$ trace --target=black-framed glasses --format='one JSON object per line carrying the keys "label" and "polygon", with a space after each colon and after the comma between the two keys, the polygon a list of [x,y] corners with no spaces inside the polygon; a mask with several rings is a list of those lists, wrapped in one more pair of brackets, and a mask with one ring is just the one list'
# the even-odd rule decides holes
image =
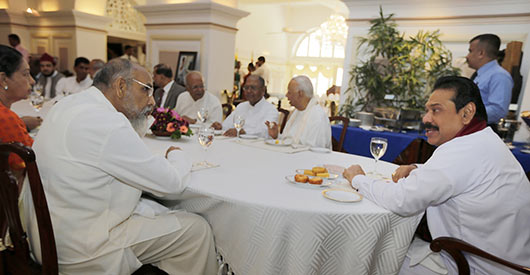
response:
{"label": "black-framed glasses", "polygon": [[133,81],[142,86],[142,90],[149,94],[148,95],[150,98],[153,94],[154,90],[152,86],[148,84],[142,82],[134,78],[132,78]]}

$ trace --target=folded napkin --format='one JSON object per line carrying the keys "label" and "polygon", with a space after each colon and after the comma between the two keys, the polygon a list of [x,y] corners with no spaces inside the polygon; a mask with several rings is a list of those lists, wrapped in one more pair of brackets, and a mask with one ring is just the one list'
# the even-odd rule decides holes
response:
{"label": "folded napkin", "polygon": [[265,143],[263,139],[256,139],[254,140],[234,140],[234,142],[247,146],[273,151],[284,153],[295,153],[309,150],[309,146],[301,145],[297,144],[293,144],[289,146],[285,146],[271,145]]}

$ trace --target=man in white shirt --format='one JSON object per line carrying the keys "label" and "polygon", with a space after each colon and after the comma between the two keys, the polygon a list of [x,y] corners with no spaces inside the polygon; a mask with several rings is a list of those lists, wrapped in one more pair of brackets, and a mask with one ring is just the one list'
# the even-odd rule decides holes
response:
{"label": "man in white shirt", "polygon": [[260,56],[259,58],[258,56],[258,61],[256,63],[256,70],[253,72],[251,73],[260,76],[264,79],[267,87],[270,87],[270,70],[267,64],[265,64],[266,61],[264,56]]}
{"label": "man in white shirt", "polygon": [[[448,236],[463,240],[481,249],[512,262],[526,266],[530,266],[530,231],[527,227],[530,223],[530,184],[521,166],[500,138],[487,125],[487,113],[481,98],[479,89],[471,80],[461,77],[450,76],[441,78],[435,83],[433,91],[426,105],[426,114],[423,119],[429,144],[438,146],[431,158],[422,166],[409,165],[400,167],[393,173],[393,179],[396,183],[373,179],[365,175],[359,165],[353,165],[344,172],[344,176],[368,199],[381,206],[402,216],[409,216],[423,213],[426,209],[428,226],[433,238]],[[466,255],[472,274],[513,274],[508,270],[501,266],[474,256]],[[399,274],[435,274],[421,265],[411,266],[413,250],[416,246],[411,247]],[[450,274],[456,274],[456,265],[446,252],[440,254]]]}
{"label": "man in white shirt", "polygon": [[125,52],[120,58],[129,60],[129,61],[133,62],[138,63],[138,59],[133,55],[134,51],[134,49],[132,46],[128,45],[127,44],[124,48],[124,52]]}
{"label": "man in white shirt", "polygon": [[[313,86],[310,79],[307,76],[301,75],[293,78],[288,85],[288,91],[286,95],[291,105],[295,107],[294,112],[290,115],[283,132],[280,137],[283,139],[291,139],[293,143],[305,145],[313,147],[318,147],[331,149],[331,125],[324,109],[319,105],[317,100],[313,95]],[[278,126],[275,122],[267,122],[269,135],[274,139],[278,138],[279,131]]]}
{"label": "man in white shirt", "polygon": [[[33,145],[56,236],[59,270],[61,274],[131,274],[143,264],[150,263],[170,274],[216,274],[217,268],[212,233],[206,221],[200,216],[182,211],[174,212],[151,200],[140,198],[144,192],[160,198],[176,199],[186,187],[190,176],[191,162],[184,152],[172,145],[166,152],[166,157],[153,155],[141,139],[147,128],[147,118],[154,106],[150,74],[142,67],[123,59],[113,59],[95,77],[94,86],[82,92],[67,97],[60,101],[51,109],[42,125],[41,132]],[[28,221],[31,245],[34,251],[39,251],[37,226],[34,215],[29,214],[33,219]]]}
{"label": "man in white shirt", "polygon": [[162,107],[171,109],[175,108],[178,96],[186,90],[184,87],[176,83],[173,79],[173,74],[171,68],[164,64],[160,64],[154,67],[156,67],[153,73],[153,80],[155,86],[160,87],[154,93],[155,102],[157,107]]}
{"label": "man in white shirt", "polygon": [[212,126],[218,130],[222,129],[225,130],[224,135],[234,137],[237,133],[233,123],[234,117],[240,116],[245,119],[245,123],[243,127],[240,131],[240,134],[247,134],[267,138],[268,136],[268,130],[265,124],[268,121],[277,123],[278,119],[278,112],[274,106],[265,100],[264,96],[265,92],[265,82],[260,76],[254,75],[250,75],[242,88],[246,99],[249,100],[239,104],[235,110],[225,119],[223,123],[215,122]]}
{"label": "man in white shirt", "polygon": [[83,57],[79,57],[75,59],[74,66],[74,71],[76,75],[60,79],[57,84],[56,89],[56,96],[65,96],[77,93],[86,89],[92,85],[92,80],[88,73],[90,62],[87,58]]}
{"label": "man in white shirt", "polygon": [[55,66],[56,66],[56,62],[54,58],[45,52],[40,59],[40,73],[36,77],[36,84],[40,85],[43,89],[43,94],[46,99],[50,99],[56,97],[56,85],[60,79],[64,78],[64,75],[61,73],[56,71]]}
{"label": "man in white shirt", "polygon": [[188,92],[181,93],[178,97],[175,110],[180,116],[191,124],[197,123],[197,113],[201,108],[205,108],[208,113],[207,123],[211,123],[222,120],[222,108],[219,99],[210,93],[205,91],[204,82],[202,75],[199,71],[190,71],[185,78],[185,85]]}

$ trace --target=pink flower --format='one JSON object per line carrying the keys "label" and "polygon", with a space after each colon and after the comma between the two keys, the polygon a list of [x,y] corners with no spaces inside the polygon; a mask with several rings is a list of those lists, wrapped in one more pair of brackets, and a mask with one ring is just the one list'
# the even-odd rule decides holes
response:
{"label": "pink flower", "polygon": [[164,111],[166,110],[162,107],[160,107],[155,110],[160,113],[166,112]]}
{"label": "pink flower", "polygon": [[171,133],[175,131],[177,129],[174,127],[174,123],[168,123],[166,129],[166,131]]}
{"label": "pink flower", "polygon": [[174,110],[170,110],[172,116],[177,120],[181,120],[181,118],[178,113]]}
{"label": "pink flower", "polygon": [[188,127],[184,125],[180,127],[180,132],[184,134],[188,132]]}

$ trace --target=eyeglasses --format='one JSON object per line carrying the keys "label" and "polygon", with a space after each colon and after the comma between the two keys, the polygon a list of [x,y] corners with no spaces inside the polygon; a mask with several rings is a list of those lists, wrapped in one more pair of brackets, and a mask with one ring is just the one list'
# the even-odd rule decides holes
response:
{"label": "eyeglasses", "polygon": [[252,91],[256,91],[260,89],[261,87],[254,86],[250,85],[246,86],[244,86],[241,88],[245,91],[252,90]]}
{"label": "eyeglasses", "polygon": [[138,84],[142,86],[142,90],[147,93],[150,98],[153,94],[154,90],[152,86],[142,82],[138,80],[133,78],[132,80]]}

